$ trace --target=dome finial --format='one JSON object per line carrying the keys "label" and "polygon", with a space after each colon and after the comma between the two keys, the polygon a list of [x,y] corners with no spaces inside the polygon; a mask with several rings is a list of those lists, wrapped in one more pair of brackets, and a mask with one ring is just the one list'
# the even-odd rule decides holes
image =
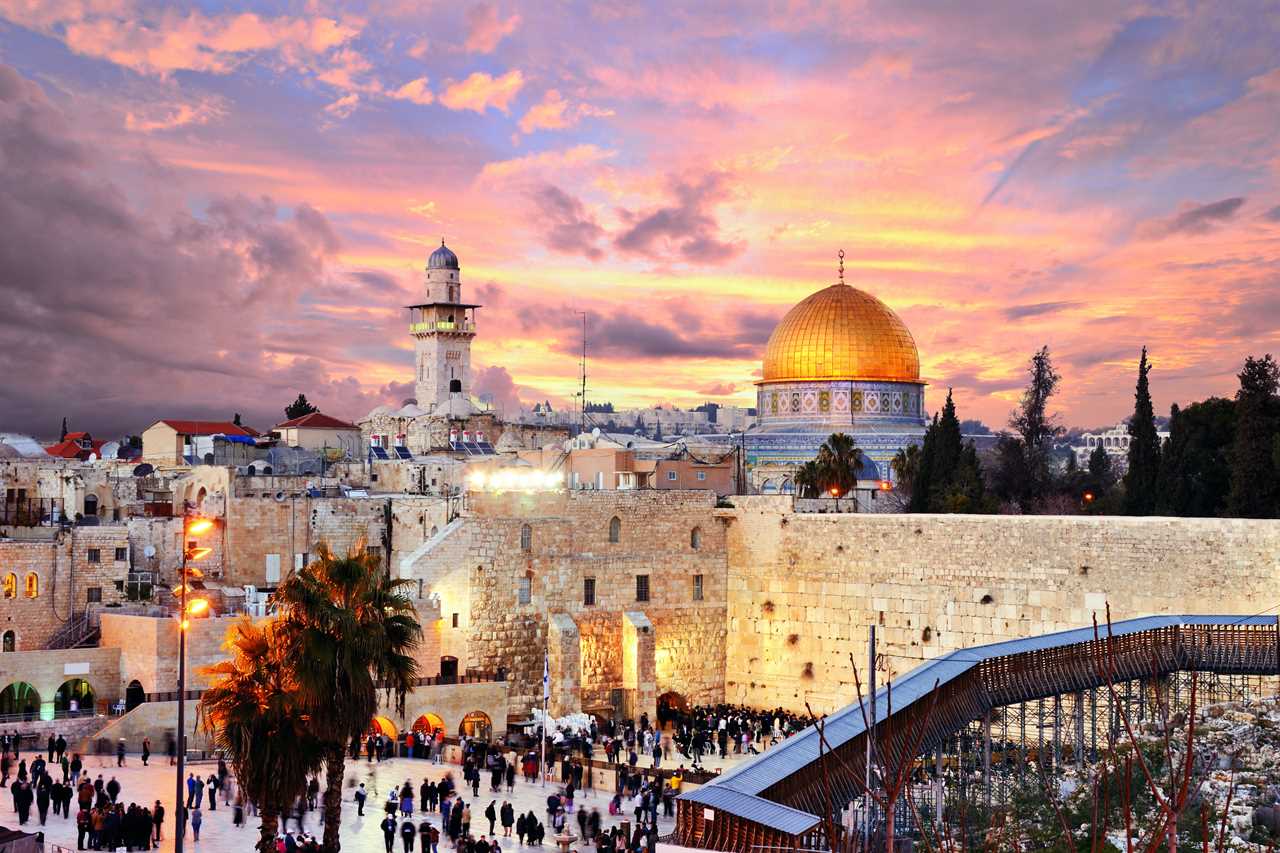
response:
{"label": "dome finial", "polygon": [[843,249],[838,250],[838,257],[839,261],[838,266],[838,273],[839,279],[838,283],[842,285],[845,284],[844,277],[844,261],[845,253]]}

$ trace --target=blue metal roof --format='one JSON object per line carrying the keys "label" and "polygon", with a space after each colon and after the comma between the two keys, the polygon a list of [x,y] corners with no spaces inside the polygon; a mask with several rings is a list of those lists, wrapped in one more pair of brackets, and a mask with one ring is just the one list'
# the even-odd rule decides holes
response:
{"label": "blue metal roof", "polygon": [[[820,740],[816,727],[811,726],[760,755],[729,770],[695,791],[680,797],[722,808],[731,813],[786,832],[791,830],[736,810],[735,805],[763,815],[762,807],[755,801],[770,802],[757,796],[764,790],[818,761]],[[1094,628],[1075,629],[961,649],[923,663],[892,682],[893,709],[896,713],[929,696],[936,684],[940,686],[960,676],[984,661],[1007,656],[1088,642],[1094,640]],[[1276,626],[1278,616],[1178,615],[1141,617],[1112,624],[1110,635],[1116,637],[1178,625]],[[824,724],[828,747],[834,749],[864,733],[866,729],[862,705],[856,702],[827,715]],[[876,691],[877,710],[882,720],[888,705],[889,690],[883,687]],[[710,789],[726,790],[749,799],[736,799],[727,795],[705,793]],[[721,796],[725,805],[719,806],[706,798]],[[1099,626],[1099,636],[1107,636],[1106,626]],[[805,812],[799,812],[816,823],[818,818]]]}
{"label": "blue metal roof", "polygon": [[819,818],[806,812],[749,794],[744,794],[722,785],[708,784],[681,795],[681,799],[716,808],[786,833],[798,835],[813,829],[819,822]]}

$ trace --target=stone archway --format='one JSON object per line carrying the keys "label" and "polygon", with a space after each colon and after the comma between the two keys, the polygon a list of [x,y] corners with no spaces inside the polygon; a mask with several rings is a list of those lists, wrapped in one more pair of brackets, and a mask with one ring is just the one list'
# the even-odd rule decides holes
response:
{"label": "stone archway", "polygon": [[657,700],[657,708],[656,712],[659,726],[665,728],[667,723],[674,722],[678,715],[685,713],[689,710],[690,704],[684,695],[675,691],[669,691],[660,695]]}
{"label": "stone archway", "polygon": [[394,742],[398,734],[398,730],[395,724],[388,717],[382,716],[374,716],[371,721],[369,731],[370,735],[381,734]]}
{"label": "stone archway", "polygon": [[63,682],[55,693],[54,698],[54,713],[68,716],[93,715],[95,706],[95,692],[89,682],[82,678],[73,678]]}
{"label": "stone archway", "polygon": [[145,690],[140,682],[136,678],[128,684],[125,693],[125,710],[129,711],[146,702],[146,695]]}
{"label": "stone archway", "polygon": [[459,726],[458,735],[487,741],[491,738],[493,730],[491,717],[483,711],[473,710],[465,716]]}
{"label": "stone archway", "polygon": [[419,716],[410,727],[413,732],[426,736],[433,736],[438,731],[446,731],[444,720],[438,715],[430,711]]}
{"label": "stone archway", "polygon": [[39,692],[28,682],[15,682],[0,690],[0,716],[16,715],[25,721],[32,721],[39,718],[41,706],[41,698]]}

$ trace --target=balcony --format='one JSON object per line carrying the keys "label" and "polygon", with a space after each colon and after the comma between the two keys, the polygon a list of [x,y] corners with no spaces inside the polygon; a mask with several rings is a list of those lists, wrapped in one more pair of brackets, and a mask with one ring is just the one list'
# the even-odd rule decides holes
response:
{"label": "balcony", "polygon": [[70,525],[73,521],[65,516],[62,499],[50,498],[20,498],[10,499],[6,497],[0,505],[0,526],[31,527],[52,527]]}
{"label": "balcony", "polygon": [[440,332],[463,333],[474,333],[476,329],[476,322],[463,320],[465,321],[432,321],[414,322],[410,324],[410,330],[412,334],[424,334]]}

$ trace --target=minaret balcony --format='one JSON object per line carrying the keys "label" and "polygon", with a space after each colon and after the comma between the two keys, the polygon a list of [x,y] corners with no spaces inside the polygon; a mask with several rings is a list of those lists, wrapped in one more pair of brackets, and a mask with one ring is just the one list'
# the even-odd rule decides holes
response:
{"label": "minaret balcony", "polygon": [[409,324],[411,334],[450,333],[476,333],[476,322],[467,320],[457,321],[437,320],[430,321],[413,322]]}

